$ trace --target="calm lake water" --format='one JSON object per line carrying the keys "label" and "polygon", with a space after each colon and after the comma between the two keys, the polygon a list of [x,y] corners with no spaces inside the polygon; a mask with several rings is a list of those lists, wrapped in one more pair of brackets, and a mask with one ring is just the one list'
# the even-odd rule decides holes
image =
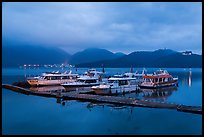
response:
{"label": "calm lake water", "polygon": [[[148,108],[124,106],[117,106],[109,104],[95,103],[86,102],[71,100],[67,100],[63,106],[60,102],[59,104],[56,98],[49,98],[30,95],[26,95],[18,93],[2,88],[2,134],[7,135],[16,134],[51,135],[109,135],[134,135],[152,135],[159,134],[172,135],[176,134],[187,135],[202,135],[202,115],[195,114],[176,111],[177,110],[164,109]],[[202,68],[192,68],[191,70],[182,68],[166,68],[167,71],[175,77],[179,77],[179,86],[176,88],[168,88],[161,94],[148,94],[149,92],[142,92],[126,94],[120,96],[159,101],[197,106],[202,106]],[[19,68],[2,68],[2,83],[10,84],[19,80],[23,81],[25,76],[32,75],[37,75],[43,72],[52,71],[58,69],[34,68],[27,69]],[[105,68],[106,74],[108,75],[119,74],[130,71],[130,68]],[[76,73],[83,74],[88,68],[78,68]],[[154,72],[158,68],[146,68],[148,73]],[[134,71],[138,70],[142,70],[142,68],[134,68]],[[73,73],[75,73],[76,69],[73,69]],[[98,70],[102,70],[100,67]]]}

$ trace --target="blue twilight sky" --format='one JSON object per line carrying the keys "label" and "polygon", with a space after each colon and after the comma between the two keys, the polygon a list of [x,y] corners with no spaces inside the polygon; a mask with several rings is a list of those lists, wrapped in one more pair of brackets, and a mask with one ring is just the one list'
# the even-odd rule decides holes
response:
{"label": "blue twilight sky", "polygon": [[78,2],[74,3],[68,2],[38,2],[33,3],[11,2],[4,2],[2,5],[2,34],[3,43],[9,43],[16,46],[21,45],[31,45],[54,46],[65,50],[71,54],[90,47],[103,48],[115,52],[122,52],[127,54],[136,51],[144,51],[148,50],[152,51],[161,48],[167,48],[179,51],[192,50],[194,53],[201,54],[202,46],[202,3],[179,2],[152,2],[135,2],[131,3],[117,2],[89,2]]}

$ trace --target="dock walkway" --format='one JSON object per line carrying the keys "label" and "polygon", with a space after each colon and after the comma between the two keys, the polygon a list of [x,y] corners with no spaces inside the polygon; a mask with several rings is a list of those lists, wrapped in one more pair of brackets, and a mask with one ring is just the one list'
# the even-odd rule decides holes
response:
{"label": "dock walkway", "polygon": [[130,98],[121,97],[113,96],[105,96],[88,94],[82,93],[79,91],[61,92],[40,92],[34,91],[24,88],[8,84],[2,84],[2,87],[8,89],[25,94],[30,95],[34,95],[48,97],[52,97],[66,99],[71,99],[87,101],[99,102],[115,104],[124,105],[134,106],[141,107],[158,108],[171,109],[175,109],[178,111],[193,113],[198,114],[202,114],[202,107],[200,106],[188,106],[181,104],[170,103],[162,102],[158,102],[146,100],[141,100]]}

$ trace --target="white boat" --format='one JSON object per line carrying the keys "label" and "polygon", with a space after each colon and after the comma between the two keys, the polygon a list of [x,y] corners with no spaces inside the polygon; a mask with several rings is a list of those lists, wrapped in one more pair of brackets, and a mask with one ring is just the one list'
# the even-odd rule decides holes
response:
{"label": "white boat", "polygon": [[[141,73],[138,73],[137,71],[134,73],[128,72],[130,73],[125,73],[124,72],[123,77],[129,77],[136,78],[137,83],[138,82],[142,82],[143,80],[143,76],[146,75],[147,70],[145,69],[143,69]],[[149,74],[148,73],[148,75],[149,75]]]}
{"label": "white boat", "polygon": [[162,69],[158,70],[151,75],[147,75],[143,76],[143,80],[144,79],[142,83],[138,85],[141,88],[159,88],[171,86],[177,86],[178,84],[178,78],[173,78],[172,75],[171,75],[166,71],[168,70],[160,70]]}
{"label": "white boat", "polygon": [[62,84],[61,85],[66,88],[79,87],[90,87],[95,85],[99,85],[100,84],[99,81],[98,77],[94,76],[96,77],[93,77],[85,75],[86,76],[79,76],[81,77],[77,78],[77,81],[73,82],[69,83],[71,82],[66,82]]}
{"label": "white boat", "polygon": [[138,73],[137,70],[134,74],[134,72],[127,72],[123,74],[118,75],[118,74],[113,76],[113,77],[122,78],[129,78],[127,77],[131,78],[135,78],[136,80],[136,82],[141,83],[143,80],[143,76],[146,75],[146,71],[148,70],[144,69],[143,69],[141,73]]}
{"label": "white boat", "polygon": [[89,76],[100,75],[105,73],[103,72],[95,70],[97,69],[90,68],[92,69],[88,69],[84,74]]}
{"label": "white boat", "polygon": [[95,70],[96,69],[90,69],[82,75],[77,78],[77,81],[73,82],[66,82],[61,84],[61,87],[62,85],[65,89],[66,87],[66,91],[81,90],[90,90],[92,86],[95,86],[100,84],[101,79],[100,74],[101,74],[100,72]]}
{"label": "white boat", "polygon": [[107,84],[103,83],[105,84],[101,84],[98,86],[92,86],[91,89],[97,94],[116,94],[128,92],[134,91],[136,90],[136,86],[135,82],[136,84],[135,78],[129,78],[131,77],[125,78],[120,78],[112,77],[108,79],[108,83]]}
{"label": "white boat", "polygon": [[59,85],[66,82],[73,82],[77,80],[78,74],[72,74],[71,71],[69,73],[63,72],[65,73],[55,72],[46,72],[41,74],[40,76],[36,77],[29,77],[27,78],[27,82],[32,86],[40,86],[55,85]]}

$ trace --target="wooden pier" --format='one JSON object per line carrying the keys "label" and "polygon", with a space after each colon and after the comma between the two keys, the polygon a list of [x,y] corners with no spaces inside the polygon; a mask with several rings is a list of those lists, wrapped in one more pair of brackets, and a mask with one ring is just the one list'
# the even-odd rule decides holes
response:
{"label": "wooden pier", "polygon": [[200,106],[188,106],[181,104],[170,103],[162,102],[158,102],[146,100],[139,100],[131,98],[120,97],[114,96],[104,96],[98,95],[86,94],[83,90],[83,92],[78,91],[62,92],[47,92],[49,91],[41,92],[35,91],[17,86],[12,85],[8,84],[2,84],[2,87],[8,89],[18,92],[28,95],[35,95],[39,96],[50,97],[66,99],[82,100],[85,101],[98,102],[109,103],[114,104],[125,105],[141,107],[158,108],[171,109],[175,109],[178,111],[193,113],[198,114],[202,114],[202,107]]}

